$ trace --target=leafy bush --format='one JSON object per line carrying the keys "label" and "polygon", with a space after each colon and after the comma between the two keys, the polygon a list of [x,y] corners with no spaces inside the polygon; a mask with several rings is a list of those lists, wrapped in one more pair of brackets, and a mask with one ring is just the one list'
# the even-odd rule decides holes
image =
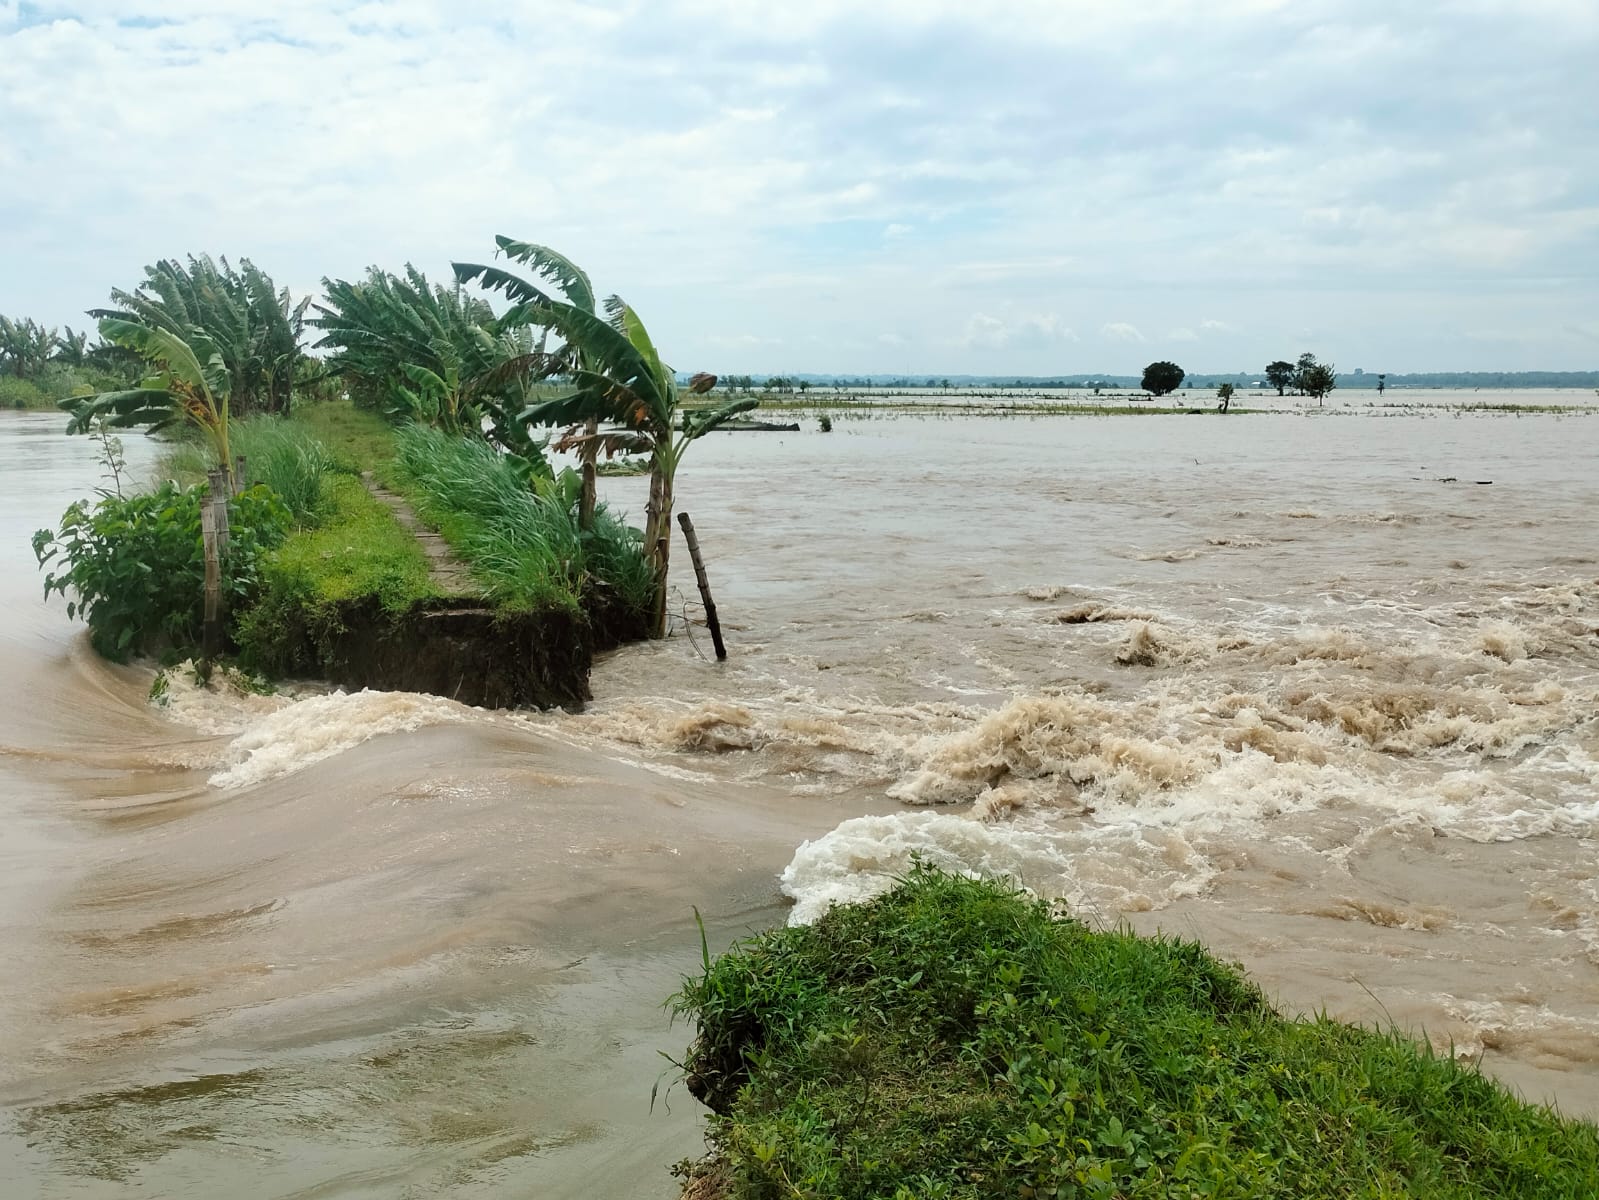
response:
{"label": "leafy bush", "polygon": [[33,381],[51,404],[70,397],[90,395],[101,389],[96,387],[94,373],[85,369],[73,367],[64,363],[52,362],[41,369]]}
{"label": "leafy bush", "polygon": [[579,483],[576,473],[542,474],[523,460],[503,455],[479,439],[455,437],[421,426],[402,427],[395,440],[399,481],[423,518],[435,526],[468,565],[491,598],[512,608],[576,607],[587,588],[598,582],[615,589],[628,605],[642,611],[647,607],[652,585],[637,533],[603,509],[597,510],[591,530],[580,531],[576,511]]}
{"label": "leafy bush", "polygon": [[684,1064],[690,1090],[713,1107],[711,1162],[682,1166],[684,1174],[713,1176],[726,1200],[786,1197],[1097,1197],[1130,1200],[1281,1197],[1586,1198],[1599,1194],[1599,1129],[1522,1101],[1475,1070],[1396,1034],[1355,1028],[1327,1018],[1290,1020],[1273,1011],[1255,987],[1193,943],[1087,929],[1004,887],[918,869],[894,891],[866,906],[835,908],[817,924],[759,935],[712,962],[673,999],[675,1011],[694,1015],[699,1035]]}
{"label": "leafy bush", "polygon": [[[203,617],[204,559],[200,511],[205,489],[168,482],[150,493],[125,499],[112,496],[93,504],[82,500],[68,507],[57,530],[38,530],[32,544],[41,567],[58,566],[46,575],[45,594],[71,592],[67,613],[87,621],[93,646],[105,657],[124,662],[131,654],[190,649],[199,643]],[[230,539],[223,565],[223,596],[230,610],[246,606],[258,588],[261,553],[281,543],[290,525],[290,513],[268,488],[256,486],[229,500]]]}

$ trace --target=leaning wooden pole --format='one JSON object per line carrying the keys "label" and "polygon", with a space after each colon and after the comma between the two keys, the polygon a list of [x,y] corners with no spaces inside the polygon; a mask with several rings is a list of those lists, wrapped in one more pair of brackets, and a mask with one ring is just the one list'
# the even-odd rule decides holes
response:
{"label": "leaning wooden pole", "polygon": [[678,519],[685,537],[705,611],[717,659],[726,660],[727,654],[720,627],[716,608],[710,589],[698,541],[691,519],[686,512],[679,512]]}

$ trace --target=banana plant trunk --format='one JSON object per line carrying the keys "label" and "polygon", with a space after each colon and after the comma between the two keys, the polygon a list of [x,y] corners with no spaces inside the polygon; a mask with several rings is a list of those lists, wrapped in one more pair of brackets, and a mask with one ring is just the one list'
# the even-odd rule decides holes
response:
{"label": "banana plant trunk", "polygon": [[668,457],[670,450],[658,447],[652,456],[649,500],[646,511],[645,552],[651,568],[654,584],[649,636],[656,639],[663,638],[666,632],[667,581],[671,538],[671,521],[673,505],[673,476]]}

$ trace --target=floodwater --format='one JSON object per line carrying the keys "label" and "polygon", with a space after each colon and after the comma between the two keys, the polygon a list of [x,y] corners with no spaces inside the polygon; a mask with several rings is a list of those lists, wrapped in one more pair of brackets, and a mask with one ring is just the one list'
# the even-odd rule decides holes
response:
{"label": "floodwater", "polygon": [[[702,626],[609,656],[594,671],[595,702],[585,714],[490,714],[415,695],[211,692],[176,674],[164,707],[147,700],[153,670],[100,663],[55,600],[43,605],[26,535],[97,484],[92,444],[58,436],[58,417],[0,416],[0,666],[8,685],[0,702],[0,954],[0,1196],[673,1196],[665,1165],[696,1150],[698,1113],[680,1088],[651,1110],[651,1090],[688,1033],[668,1028],[660,1002],[699,958],[698,908],[713,943],[875,892],[918,855],[953,868],[1007,873],[1092,921],[1195,936],[1245,966],[1286,1006],[1410,1028],[1568,1112],[1599,1115],[1599,427],[1593,416],[1335,409],[1240,417],[839,419],[833,433],[714,435],[690,451],[677,488],[702,540],[733,658],[717,666]],[[643,481],[611,479],[610,500],[638,514]]]}

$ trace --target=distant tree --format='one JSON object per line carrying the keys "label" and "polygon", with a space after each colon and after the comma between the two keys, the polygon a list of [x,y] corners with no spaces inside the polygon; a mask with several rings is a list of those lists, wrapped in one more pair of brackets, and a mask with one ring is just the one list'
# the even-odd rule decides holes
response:
{"label": "distant tree", "polygon": [[1220,402],[1218,406],[1219,410],[1224,413],[1229,411],[1230,404],[1235,392],[1235,386],[1230,382],[1222,382],[1217,389],[1217,395]]}
{"label": "distant tree", "polygon": [[1323,403],[1325,398],[1336,386],[1337,378],[1334,365],[1313,362],[1301,371],[1298,380],[1300,388],[1306,395],[1316,398],[1319,404]]}
{"label": "distant tree", "polygon": [[1385,392],[1386,384],[1386,373],[1379,373],[1377,389],[1380,396]]}
{"label": "distant tree", "polygon": [[42,326],[30,318],[12,320],[0,315],[0,369],[19,378],[35,375],[49,361],[57,342],[56,330]]}
{"label": "distant tree", "polygon": [[798,379],[798,385],[799,391],[803,393],[808,391],[812,385],[810,381],[805,379]]}
{"label": "distant tree", "polygon": [[1293,384],[1298,391],[1302,393],[1306,392],[1305,382],[1307,375],[1317,364],[1315,356],[1310,352],[1305,352],[1300,355],[1295,366]]}
{"label": "distant tree", "polygon": [[948,390],[951,388],[951,381],[947,378],[942,380],[941,385],[943,389]]}
{"label": "distant tree", "polygon": [[1265,370],[1265,377],[1269,384],[1277,388],[1279,396],[1284,395],[1287,387],[1294,382],[1296,370],[1294,364],[1283,360],[1279,360],[1269,363]]}
{"label": "distant tree", "polygon": [[1172,392],[1181,385],[1185,375],[1184,370],[1177,364],[1167,361],[1157,361],[1148,365],[1143,372],[1141,387],[1152,395],[1158,397]]}

